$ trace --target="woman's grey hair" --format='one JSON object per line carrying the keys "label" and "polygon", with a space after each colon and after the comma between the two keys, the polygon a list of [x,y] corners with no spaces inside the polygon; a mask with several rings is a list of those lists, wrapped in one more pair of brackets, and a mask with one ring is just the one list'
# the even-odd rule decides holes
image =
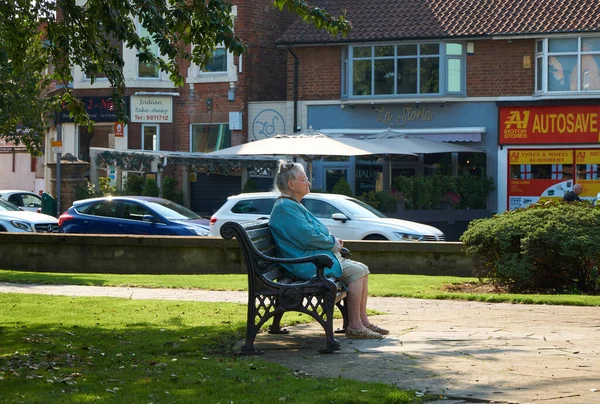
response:
{"label": "woman's grey hair", "polygon": [[298,173],[303,172],[303,166],[299,163],[288,161],[280,160],[278,170],[275,176],[274,186],[276,191],[285,192],[289,190],[288,181],[295,179]]}

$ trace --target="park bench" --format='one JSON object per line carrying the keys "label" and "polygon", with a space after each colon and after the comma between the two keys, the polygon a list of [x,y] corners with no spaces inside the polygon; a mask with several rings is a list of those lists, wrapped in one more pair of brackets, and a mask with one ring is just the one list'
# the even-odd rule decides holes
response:
{"label": "park bench", "polygon": [[[273,319],[268,331],[271,334],[288,334],[287,330],[281,328],[280,322],[284,313],[291,311],[301,312],[311,316],[324,328],[326,336],[326,347],[318,351],[325,353],[331,353],[340,349],[340,343],[334,338],[333,321],[334,307],[338,307],[343,317],[343,328],[335,332],[345,332],[347,321],[346,286],[336,278],[324,276],[324,269],[330,267],[333,263],[331,258],[324,254],[294,259],[276,258],[274,242],[266,219],[241,224],[233,222],[225,222],[219,231],[224,239],[236,238],[240,245],[248,273],[248,293],[247,324],[245,342],[241,350],[241,354],[263,354],[254,347],[255,338],[260,329],[268,320]],[[295,279],[279,265],[283,263],[304,263],[313,262],[317,269],[315,277],[306,281]]]}

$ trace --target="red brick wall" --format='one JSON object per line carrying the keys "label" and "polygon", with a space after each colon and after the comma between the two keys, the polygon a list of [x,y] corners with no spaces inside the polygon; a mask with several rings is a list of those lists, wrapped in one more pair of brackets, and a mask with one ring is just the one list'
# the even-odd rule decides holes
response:
{"label": "red brick wall", "polygon": [[[467,95],[471,97],[492,96],[509,96],[532,95],[534,91],[535,69],[535,40],[514,40],[509,44],[509,40],[490,40],[488,41],[476,41],[474,55],[467,55]],[[531,67],[527,69],[523,68],[523,56],[529,56],[531,61]]]}
{"label": "red brick wall", "polygon": [[295,19],[296,15],[273,8],[273,0],[256,0],[251,2],[247,1],[232,1],[238,5],[238,15],[235,27],[236,34],[245,41],[248,46],[247,52],[243,55],[242,70],[243,79],[240,84],[246,92],[248,101],[274,101],[285,100],[286,94],[286,73],[287,49],[279,49],[275,46],[276,41]]}
{"label": "red brick wall", "polygon": [[[322,100],[341,99],[341,93],[340,83],[341,77],[341,47],[321,47],[317,48],[295,48],[294,51],[299,61],[298,70],[298,100]],[[292,101],[294,88],[294,58],[289,54],[288,59],[287,84],[287,99]]]}

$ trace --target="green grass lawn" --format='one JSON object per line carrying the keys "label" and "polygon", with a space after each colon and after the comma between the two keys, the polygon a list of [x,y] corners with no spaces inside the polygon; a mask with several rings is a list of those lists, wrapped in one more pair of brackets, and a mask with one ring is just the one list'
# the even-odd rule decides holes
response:
{"label": "green grass lawn", "polygon": [[[490,302],[501,302],[535,304],[549,304],[595,306],[600,306],[600,296],[574,295],[484,293],[449,292],[446,286],[468,282],[478,282],[477,278],[469,278],[440,276],[372,274],[369,278],[371,296],[405,297],[435,299],[457,299]],[[147,287],[204,289],[209,290],[231,290],[242,291],[247,290],[247,276],[243,274],[219,275],[140,275],[48,273],[0,270],[0,282],[110,286]]]}
{"label": "green grass lawn", "polygon": [[0,403],[7,403],[239,403],[397,403],[422,402],[433,397],[417,397],[415,392],[401,391],[388,384],[366,383],[338,378],[315,378],[298,375],[285,367],[261,361],[260,357],[231,355],[231,350],[235,341],[242,339],[245,325],[245,305],[228,303],[149,301],[112,298],[67,297],[3,293],[0,299]]}

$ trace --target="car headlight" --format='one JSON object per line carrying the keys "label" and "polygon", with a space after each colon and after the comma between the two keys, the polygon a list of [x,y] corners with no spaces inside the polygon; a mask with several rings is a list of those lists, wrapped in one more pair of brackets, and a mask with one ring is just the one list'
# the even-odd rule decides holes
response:
{"label": "car headlight", "polygon": [[188,227],[186,228],[192,232],[196,233],[196,235],[203,236],[208,236],[210,233],[211,232],[207,229],[192,227]]}
{"label": "car headlight", "polygon": [[409,241],[411,242],[420,241],[423,239],[423,235],[418,234],[414,234],[402,232],[394,232],[394,234],[398,237],[400,241]]}
{"label": "car headlight", "polygon": [[14,220],[10,222],[13,226],[17,228],[28,232],[32,232],[33,231],[30,225],[24,222]]}

